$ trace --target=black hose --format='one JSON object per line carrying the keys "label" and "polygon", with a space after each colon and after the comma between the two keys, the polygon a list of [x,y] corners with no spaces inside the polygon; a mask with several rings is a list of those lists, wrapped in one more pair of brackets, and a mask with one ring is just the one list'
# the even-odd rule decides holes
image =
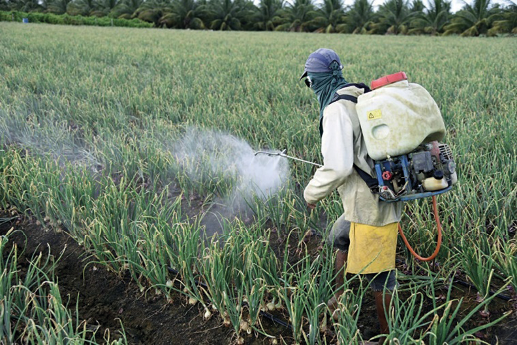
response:
{"label": "black hose", "polygon": [[[269,313],[260,310],[259,315],[268,319],[274,322],[291,330],[292,330],[292,325],[280,319]],[[197,286],[198,285],[205,288],[208,288],[207,284],[203,283],[196,279],[193,279]],[[178,271],[170,267],[167,267],[168,271],[174,274],[178,275],[179,273]],[[242,306],[248,306],[248,305],[245,301],[244,303],[243,301]]]}
{"label": "black hose", "polygon": [[287,328],[292,331],[292,325],[280,319],[269,313],[262,311],[260,311],[259,314],[264,317],[278,324]]}
{"label": "black hose", "polygon": [[[489,293],[490,296],[495,295],[499,298],[503,300],[507,301],[511,300],[511,297],[503,294],[501,293],[497,293],[492,290],[490,290]],[[455,279],[453,282],[453,283],[457,283],[464,286],[475,289],[476,287],[473,285],[465,281],[459,279]],[[396,261],[398,263],[406,263],[405,260],[402,260],[397,258]]]}
{"label": "black hose", "polygon": [[[198,281],[200,280],[194,279],[195,284],[204,288],[208,288],[208,287],[205,283]],[[179,272],[176,270],[170,267],[167,267],[168,271],[176,275],[179,275]]]}
{"label": "black hose", "polygon": [[[489,293],[490,296],[497,295],[495,296],[503,300],[507,301],[511,300],[511,297],[504,295],[501,293],[494,292],[493,290],[490,290]],[[461,285],[471,288],[475,289],[476,287],[473,285],[465,281],[458,279],[457,279],[453,281],[455,282],[453,283],[458,283]]]}

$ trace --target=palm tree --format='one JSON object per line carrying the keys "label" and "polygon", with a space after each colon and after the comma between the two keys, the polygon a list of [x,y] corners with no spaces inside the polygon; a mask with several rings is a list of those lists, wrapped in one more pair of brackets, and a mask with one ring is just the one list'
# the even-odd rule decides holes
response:
{"label": "palm tree", "polygon": [[165,25],[168,27],[172,27],[182,29],[204,29],[205,27],[204,19],[208,17],[207,5],[201,2],[194,0],[173,0],[173,1],[170,7],[165,9],[165,13],[159,20],[160,25]]}
{"label": "palm tree", "polygon": [[10,1],[8,0],[0,0],[0,11],[8,11],[10,8]]}
{"label": "palm tree", "polygon": [[410,7],[410,12],[418,13],[422,13],[425,8],[425,6],[422,0],[413,0]]}
{"label": "palm tree", "polygon": [[489,35],[492,36],[496,35],[498,33],[508,33],[517,34],[517,4],[513,4],[504,10],[501,16],[501,19],[493,22],[493,26],[488,32]]}
{"label": "palm tree", "polygon": [[70,3],[67,8],[69,14],[74,15],[84,15],[88,16],[98,9],[98,7],[97,0],[75,0],[71,2]]}
{"label": "palm tree", "polygon": [[253,3],[242,0],[213,0],[208,4],[212,20],[210,24],[210,28],[216,30],[240,30],[246,21],[252,14]]}
{"label": "palm tree", "polygon": [[442,32],[445,26],[450,22],[451,11],[451,3],[445,0],[433,0],[429,3],[429,7],[425,9],[423,13],[417,15],[415,20],[412,23],[414,28],[409,31],[409,33],[427,33],[432,35],[436,35]]}
{"label": "palm tree", "polygon": [[466,3],[462,10],[456,13],[450,24],[446,26],[444,34],[447,35],[457,33],[461,34],[461,36],[478,36],[481,34],[487,33],[491,23],[500,16],[500,9],[496,6],[492,6],[491,0],[472,0],[474,1],[472,5]]}
{"label": "palm tree", "polygon": [[49,12],[49,6],[52,0],[40,0],[39,3],[40,7],[40,11],[45,12],[45,13]]}
{"label": "palm tree", "polygon": [[121,2],[121,0],[97,0],[97,9],[91,14],[98,16],[105,16],[112,12]]}
{"label": "palm tree", "polygon": [[316,31],[319,32],[331,33],[338,32],[344,32],[346,29],[344,12],[344,8],[342,0],[324,0],[324,1],[320,8],[316,11],[317,13],[311,24],[312,24],[317,28]]}
{"label": "palm tree", "polygon": [[54,13],[59,14],[63,14],[67,12],[68,6],[71,2],[71,0],[51,0],[51,1],[48,6],[48,11]]}
{"label": "palm tree", "polygon": [[121,0],[115,8],[111,12],[115,17],[128,19],[132,18],[134,14],[142,5],[144,1],[145,0]]}
{"label": "palm tree", "polygon": [[132,16],[144,21],[152,23],[156,26],[158,26],[160,20],[170,7],[171,5],[169,0],[145,0],[137,10],[135,10]]}
{"label": "palm tree", "polygon": [[375,15],[373,9],[373,0],[355,0],[352,6],[346,15],[346,20],[348,31],[354,34],[364,34],[368,32],[369,27],[373,22]]}
{"label": "palm tree", "polygon": [[38,0],[19,0],[11,2],[10,7],[15,10],[20,11],[27,12],[36,11],[40,11],[41,7]]}
{"label": "palm tree", "polygon": [[403,34],[407,33],[409,22],[412,20],[416,13],[411,11],[408,4],[408,0],[388,0],[382,5],[381,5],[379,10],[380,22],[372,25],[376,33],[380,33],[397,34],[401,33]]}
{"label": "palm tree", "polygon": [[259,30],[268,31],[273,31],[277,25],[281,24],[282,20],[281,15],[283,10],[284,4],[284,0],[260,0],[254,19],[255,22],[254,27]]}
{"label": "palm tree", "polygon": [[172,27],[182,29],[205,29],[204,18],[207,18],[207,12],[206,5],[199,1],[193,0],[173,0],[170,6],[164,9],[164,15],[159,20],[159,25],[165,25],[170,28]]}
{"label": "palm tree", "polygon": [[276,29],[278,31],[286,31],[286,30],[298,32],[309,31],[312,21],[316,15],[315,7],[313,1],[314,0],[294,0],[294,2],[286,7],[282,15],[284,19],[284,24],[279,25]]}

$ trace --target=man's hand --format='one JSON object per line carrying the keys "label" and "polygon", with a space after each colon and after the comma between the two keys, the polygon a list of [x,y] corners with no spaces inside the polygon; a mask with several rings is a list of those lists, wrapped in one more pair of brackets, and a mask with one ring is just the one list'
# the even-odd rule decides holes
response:
{"label": "man's hand", "polygon": [[316,208],[316,205],[315,204],[307,203],[307,207],[312,210]]}

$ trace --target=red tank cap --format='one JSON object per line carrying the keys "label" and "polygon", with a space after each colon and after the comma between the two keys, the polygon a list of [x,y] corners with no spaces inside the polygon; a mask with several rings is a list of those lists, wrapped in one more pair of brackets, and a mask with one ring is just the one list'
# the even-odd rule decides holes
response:
{"label": "red tank cap", "polygon": [[383,86],[397,82],[402,80],[406,80],[408,79],[406,74],[404,73],[406,72],[398,72],[396,73],[382,77],[371,82],[371,89],[374,90]]}

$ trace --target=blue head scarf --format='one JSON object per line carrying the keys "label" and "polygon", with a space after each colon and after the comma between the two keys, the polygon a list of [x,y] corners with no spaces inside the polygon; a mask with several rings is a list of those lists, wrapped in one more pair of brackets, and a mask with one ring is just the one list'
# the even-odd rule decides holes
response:
{"label": "blue head scarf", "polygon": [[344,87],[347,83],[342,74],[339,63],[338,64],[335,60],[329,67],[331,71],[327,72],[306,72],[312,83],[311,88],[315,93],[320,104],[320,121],[322,118],[324,109],[331,101],[336,91]]}

